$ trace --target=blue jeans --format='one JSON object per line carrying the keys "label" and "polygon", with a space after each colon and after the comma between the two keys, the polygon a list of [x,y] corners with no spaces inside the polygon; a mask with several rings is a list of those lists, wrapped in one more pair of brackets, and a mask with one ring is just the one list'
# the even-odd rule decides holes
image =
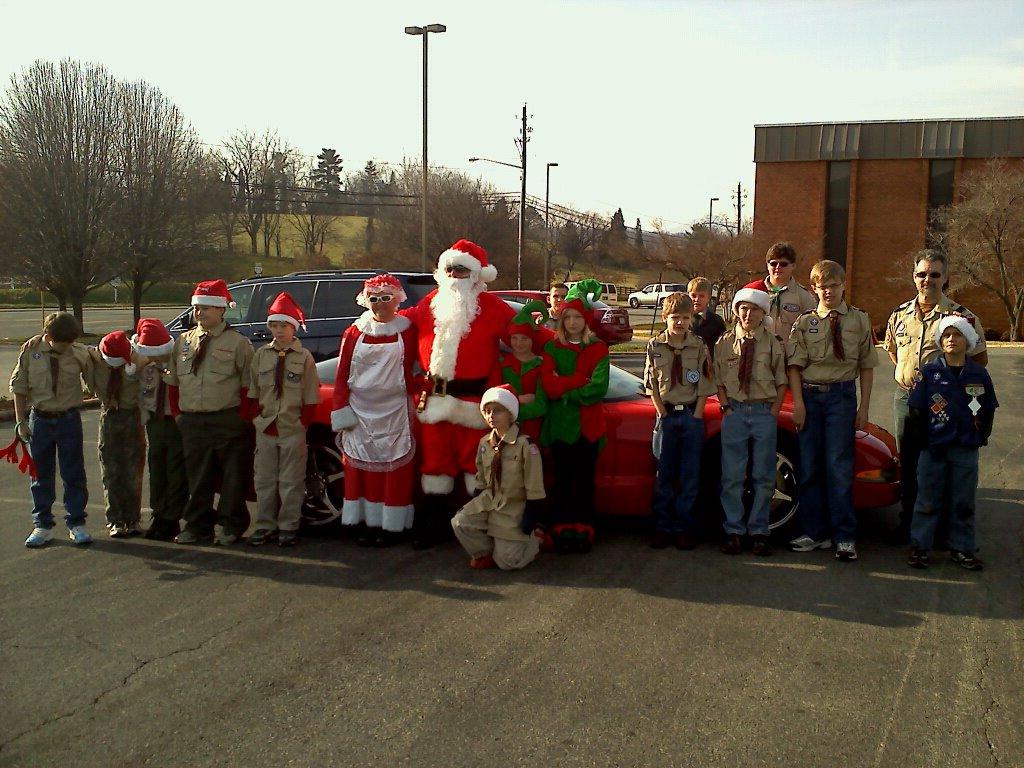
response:
{"label": "blue jeans", "polygon": [[943,514],[948,514],[950,548],[971,553],[975,552],[975,500],[979,477],[978,448],[950,446],[933,452],[930,448],[921,451],[918,463],[918,490],[911,528],[912,545],[924,550],[931,550],[936,529]]}
{"label": "blue jeans", "polygon": [[653,507],[656,529],[661,532],[673,534],[688,533],[694,528],[693,508],[698,494],[701,458],[704,439],[704,421],[694,417],[692,406],[684,410],[671,410],[661,420],[661,451],[658,461]]}
{"label": "blue jeans", "polygon": [[833,385],[825,392],[808,389],[801,390],[807,413],[804,428],[798,432],[800,452],[800,483],[798,516],[804,533],[817,541],[832,537],[838,542],[853,542],[856,537],[856,518],[852,501],[852,486],[854,467],[854,446],[857,405],[856,382],[852,380]]}
{"label": "blue jeans", "polygon": [[[769,403],[743,403],[730,399],[731,410],[723,417],[721,429],[722,457],[722,480],[721,501],[725,517],[724,529],[727,534],[769,535],[770,503],[775,490],[777,424]],[[748,466],[748,450],[752,459],[751,474],[754,497],[746,528],[744,522],[743,488]]]}
{"label": "blue jeans", "polygon": [[76,409],[55,418],[40,418],[34,410],[29,415],[30,438],[29,449],[37,469],[37,476],[30,486],[33,503],[32,517],[35,527],[49,529],[55,526],[52,510],[56,495],[55,485],[56,463],[59,458],[59,467],[64,489],[63,501],[66,512],[65,521],[69,528],[85,524],[86,518],[86,508],[88,493],[83,450],[83,434],[80,412]]}

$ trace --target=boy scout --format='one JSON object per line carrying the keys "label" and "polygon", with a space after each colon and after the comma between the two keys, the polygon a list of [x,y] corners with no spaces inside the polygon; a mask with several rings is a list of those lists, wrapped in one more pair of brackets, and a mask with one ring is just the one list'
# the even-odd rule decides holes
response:
{"label": "boy scout", "polygon": [[[253,350],[250,341],[229,327],[223,319],[226,308],[233,303],[224,280],[199,282],[191,299],[197,326],[181,335],[174,343],[169,383],[178,388],[178,426],[181,431],[190,495],[184,511],[185,529],[173,539],[178,544],[193,544],[213,540],[222,545],[234,544],[245,532],[250,522],[245,497],[252,464],[252,455],[248,423],[240,411],[240,406],[248,408],[245,396]],[[218,480],[220,497],[215,514],[213,508],[214,494]]]}
{"label": "boy scout", "polygon": [[766,253],[766,262],[768,274],[764,279],[750,283],[745,287],[764,291],[769,294],[770,302],[768,314],[772,319],[772,323],[766,323],[778,339],[787,340],[793,324],[799,315],[816,307],[818,302],[814,296],[798,283],[793,275],[797,258],[795,248],[788,242],[780,242],[772,245]]}
{"label": "boy scout", "polygon": [[189,494],[181,434],[174,417],[178,397],[177,390],[168,383],[174,342],[163,323],[157,318],[140,318],[132,342],[137,353],[152,362],[139,371],[141,416],[147,434],[150,497],[152,519],[144,537],[150,539],[170,541],[180,533],[180,523]]}
{"label": "boy scout", "polygon": [[104,336],[96,349],[89,349],[93,359],[93,372],[89,387],[101,402],[98,450],[104,496],[107,525],[110,537],[121,538],[140,534],[141,502],[141,488],[145,447],[139,407],[139,384],[136,367],[132,362],[133,352],[130,340],[123,331],[116,331]]}
{"label": "boy scout", "polygon": [[83,402],[83,382],[88,382],[92,375],[92,360],[85,346],[75,342],[80,334],[79,322],[68,312],[56,312],[45,317],[41,335],[35,336],[23,344],[10,380],[10,389],[14,396],[17,435],[28,447],[37,469],[37,476],[31,483],[34,529],[24,543],[29,548],[43,547],[52,537],[54,525],[52,506],[55,500],[55,462],[59,452],[61,477],[64,487],[63,497],[70,540],[77,545],[89,544],[92,540],[85,527],[88,492],[84,462],[82,425],[79,410]]}
{"label": "boy scout", "polygon": [[[785,354],[781,342],[763,326],[763,320],[770,307],[770,298],[766,292],[744,287],[735,293],[733,309],[738,319],[736,326],[718,341],[714,358],[715,381],[723,415],[721,427],[722,459],[722,481],[721,500],[725,516],[724,526],[727,537],[721,548],[725,554],[739,554],[742,550],[741,537],[745,531],[752,536],[754,555],[771,555],[771,549],[768,542],[770,502],[774,492],[776,463],[777,418],[786,390]],[[754,497],[746,528],[743,523],[744,507],[742,495],[748,462],[748,448],[752,450],[751,473]]]}
{"label": "boy scout", "polygon": [[690,331],[701,339],[707,348],[710,356],[714,354],[714,347],[718,340],[726,331],[726,324],[722,317],[710,306],[711,288],[709,281],[705,277],[699,276],[690,280],[687,286],[687,292],[693,304],[693,317],[690,327]]}
{"label": "boy scout", "polygon": [[948,279],[948,266],[945,256],[938,252],[926,250],[917,254],[913,274],[918,294],[915,298],[900,305],[893,311],[887,322],[884,346],[895,367],[896,388],[893,402],[895,434],[899,445],[901,465],[901,507],[900,524],[896,534],[896,543],[908,543],[917,489],[917,463],[921,448],[907,433],[908,396],[924,365],[937,359],[942,354],[934,337],[934,328],[944,316],[957,315],[965,317],[978,334],[979,342],[969,356],[982,367],[988,363],[983,325],[974,313],[944,295],[943,288]]}
{"label": "boy scout", "polygon": [[[830,548],[835,540],[837,560],[856,561],[856,518],[852,502],[855,430],[867,424],[874,368],[879,362],[868,314],[845,303],[845,270],[835,261],[823,260],[814,265],[810,273],[812,287],[820,300],[817,309],[800,315],[792,329],[788,365],[789,381],[793,399],[793,421],[797,430],[800,449],[800,500],[798,511],[803,534],[790,542],[790,549],[801,552]],[[860,408],[857,404],[856,381],[860,379]]]}
{"label": "boy scout", "polygon": [[673,293],[665,298],[661,311],[667,329],[648,343],[644,380],[660,419],[661,442],[654,498],[655,535],[651,547],[661,550],[673,543],[680,549],[687,550],[696,547],[693,509],[699,489],[700,466],[704,439],[703,413],[706,397],[715,393],[709,353],[701,338],[689,331],[695,309],[690,297],[682,293]]}
{"label": "boy scout", "polygon": [[276,539],[281,547],[296,545],[304,496],[307,455],[306,430],[320,401],[319,382],[313,357],[294,336],[301,323],[304,329],[304,314],[289,294],[283,291],[275,298],[268,311],[267,325],[274,340],[255,352],[251,366],[251,380],[248,395],[258,402],[258,414],[254,420],[256,430],[255,485],[257,500],[257,520],[249,544],[258,546]]}
{"label": "boy scout", "polygon": [[504,570],[523,568],[536,558],[543,534],[537,523],[539,501],[545,498],[542,463],[538,448],[515,425],[519,410],[518,398],[508,385],[487,389],[481,400],[480,408],[491,431],[481,439],[477,454],[476,489],[481,492],[460,510],[451,521],[456,537],[471,556],[470,567],[480,570],[496,566]]}

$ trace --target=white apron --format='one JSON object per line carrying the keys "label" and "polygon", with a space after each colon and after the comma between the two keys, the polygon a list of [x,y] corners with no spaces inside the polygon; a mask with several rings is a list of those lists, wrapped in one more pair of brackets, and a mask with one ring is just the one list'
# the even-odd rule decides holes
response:
{"label": "white apron", "polygon": [[409,414],[410,408],[403,368],[403,344],[400,336],[393,342],[369,344],[360,336],[353,350],[349,376],[349,404],[358,418],[358,423],[352,428],[342,432],[342,449],[355,466],[362,466],[367,469],[384,469],[409,456],[413,448]]}

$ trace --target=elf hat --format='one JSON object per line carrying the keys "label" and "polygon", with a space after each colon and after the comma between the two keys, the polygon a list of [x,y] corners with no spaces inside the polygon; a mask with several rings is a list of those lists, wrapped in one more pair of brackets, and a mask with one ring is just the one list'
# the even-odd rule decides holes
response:
{"label": "elf hat", "polygon": [[389,294],[395,297],[396,305],[405,301],[407,296],[398,279],[387,272],[368,279],[364,282],[362,290],[356,297],[356,303],[366,308],[370,308],[371,303],[368,299],[369,295]]}
{"label": "elf hat", "polygon": [[733,311],[736,311],[740,303],[751,303],[763,310],[767,314],[770,310],[770,305],[771,299],[768,293],[754,288],[745,287],[737,291],[734,295],[732,305]]}
{"label": "elf hat", "polygon": [[487,253],[485,249],[477,244],[465,239],[461,239],[440,255],[437,267],[439,272],[443,272],[447,266],[461,266],[470,270],[474,282],[489,283],[497,277],[497,271],[495,267],[489,264]]}
{"label": "elf hat", "polygon": [[941,349],[941,338],[944,331],[950,327],[954,327],[965,337],[967,344],[966,354],[971,354],[975,349],[979,342],[979,335],[973,326],[972,319],[956,315],[946,315],[940,319],[936,326],[934,337],[936,345]]}
{"label": "elf hat", "polygon": [[136,331],[131,340],[133,348],[141,355],[147,357],[157,357],[169,354],[173,351],[174,342],[165,326],[158,318],[141,318],[137,324]]}
{"label": "elf hat", "polygon": [[287,292],[281,292],[275,298],[268,309],[267,322],[280,321],[290,323],[297,331],[301,325],[302,331],[306,330],[304,311]]}
{"label": "elf hat", "polygon": [[483,407],[489,403],[495,403],[502,406],[511,413],[513,421],[517,419],[519,414],[519,401],[517,396],[508,385],[502,385],[500,386],[492,387],[485,391],[480,403],[480,409],[483,414]]}
{"label": "elf hat", "polygon": [[191,304],[195,306],[236,307],[224,280],[218,279],[198,283],[192,295]]}
{"label": "elf hat", "polygon": [[591,306],[602,294],[601,284],[594,279],[585,279],[574,284],[567,293],[560,310],[560,317],[564,317],[565,310],[574,309],[580,313],[590,327],[595,318]]}
{"label": "elf hat", "polygon": [[508,335],[520,334],[525,335],[536,341],[537,332],[540,326],[549,319],[549,313],[546,305],[536,298],[525,303],[520,311],[513,317],[508,326]]}
{"label": "elf hat", "polygon": [[124,366],[130,361],[132,349],[131,342],[123,331],[118,330],[105,335],[99,342],[99,351],[104,361],[110,366],[116,368]]}

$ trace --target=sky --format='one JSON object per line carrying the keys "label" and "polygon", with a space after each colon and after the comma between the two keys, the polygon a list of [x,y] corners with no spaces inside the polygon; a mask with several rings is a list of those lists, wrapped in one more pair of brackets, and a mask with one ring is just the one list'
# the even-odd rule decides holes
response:
{"label": "sky", "polygon": [[304,155],[315,155],[323,147],[335,147],[353,172],[370,160],[394,163],[420,157],[422,137],[422,38],[404,35],[404,26],[442,23],[448,31],[429,38],[429,162],[482,177],[502,191],[519,191],[517,169],[467,161],[473,155],[518,164],[517,138],[522,105],[526,103],[532,129],[527,158],[528,193],[545,196],[545,163],[559,162],[551,171],[551,202],[609,215],[620,206],[630,226],[639,218],[646,230],[657,220],[674,231],[708,216],[709,197],[719,197],[714,213],[732,216],[737,182],[746,192],[744,219],[753,211],[755,124],[1024,115],[1024,2],[902,2],[660,2],[633,0],[541,2],[365,2],[251,2],[178,0],[172,3],[0,0],[5,32],[0,58],[3,84],[37,59],[71,58],[102,64],[120,78],[149,81],[178,105],[204,141],[216,146],[237,130],[273,130]]}

